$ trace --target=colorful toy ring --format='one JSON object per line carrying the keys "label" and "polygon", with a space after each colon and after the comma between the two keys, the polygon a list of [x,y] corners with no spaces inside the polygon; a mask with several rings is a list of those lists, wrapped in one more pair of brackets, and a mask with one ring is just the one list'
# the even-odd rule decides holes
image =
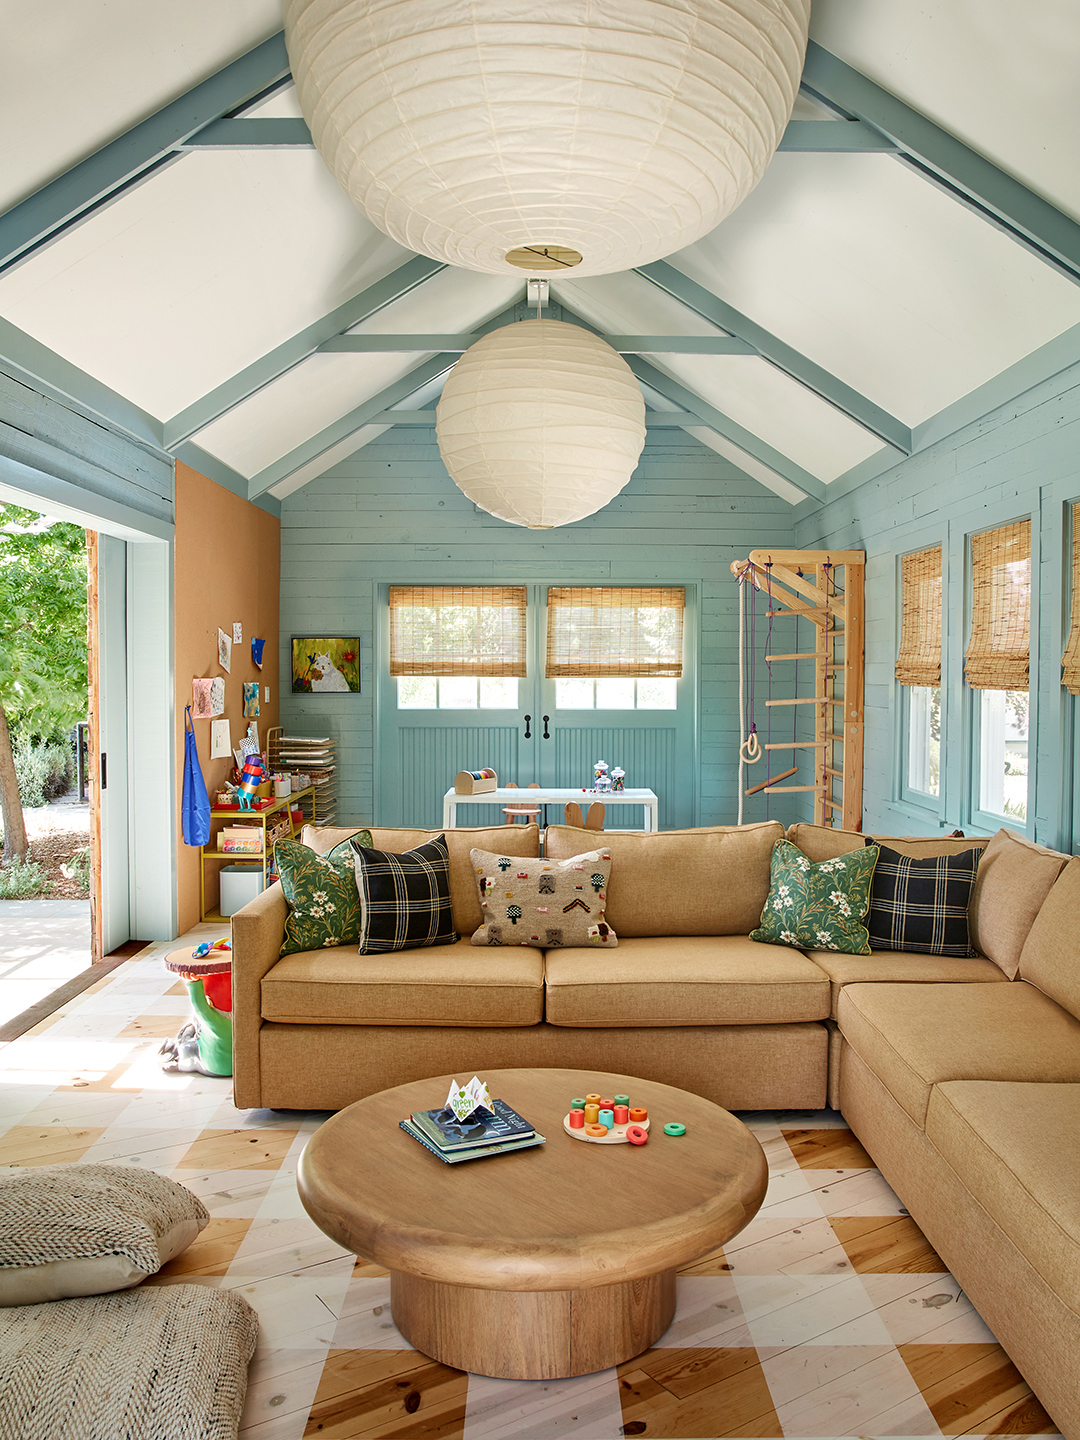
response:
{"label": "colorful toy ring", "polygon": [[625,1131],[627,1141],[634,1145],[643,1145],[647,1143],[648,1139],[648,1131],[642,1126],[638,1124],[630,1124]]}

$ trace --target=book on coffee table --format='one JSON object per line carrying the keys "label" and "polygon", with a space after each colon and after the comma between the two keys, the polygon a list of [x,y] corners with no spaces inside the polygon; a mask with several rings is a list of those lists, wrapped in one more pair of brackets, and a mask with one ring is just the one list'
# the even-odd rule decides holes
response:
{"label": "book on coffee table", "polygon": [[463,1120],[459,1120],[450,1109],[435,1109],[412,1113],[410,1117],[412,1124],[442,1150],[452,1151],[528,1139],[534,1134],[533,1127],[504,1101],[497,1099],[491,1102],[492,1110],[474,1111]]}
{"label": "book on coffee table", "polygon": [[413,1125],[410,1120],[401,1120],[398,1126],[445,1163],[452,1164],[528,1148],[545,1144],[546,1138],[534,1131],[527,1137],[482,1144],[454,1150],[443,1149]]}

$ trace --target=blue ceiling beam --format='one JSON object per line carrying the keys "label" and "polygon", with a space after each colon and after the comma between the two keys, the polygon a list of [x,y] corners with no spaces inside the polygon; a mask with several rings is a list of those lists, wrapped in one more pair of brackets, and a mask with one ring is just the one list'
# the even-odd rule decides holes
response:
{"label": "blue ceiling beam", "polygon": [[167,449],[173,450],[184,441],[316,352],[327,341],[371,316],[393,301],[400,298],[446,267],[439,262],[418,256],[410,260],[235,374],[167,421],[164,426],[164,442]]}
{"label": "blue ceiling beam", "polygon": [[138,183],[179,158],[178,145],[219,117],[270,92],[291,80],[283,36],[279,33],[152,115],[0,216],[0,273],[29,256]]}
{"label": "blue ceiling beam", "polygon": [[821,501],[826,497],[826,487],[822,481],[686,387],[643,359],[631,355],[627,362],[638,379],[660,395],[680,406],[690,414],[690,424],[697,423],[693,417],[727,439],[810,498]]}
{"label": "blue ceiling beam", "polygon": [[777,147],[778,151],[806,153],[872,153],[895,154],[900,150],[899,144],[875,128],[857,120],[790,121]]}
{"label": "blue ceiling beam", "polygon": [[329,425],[253,476],[249,483],[249,498],[253,500],[373,421],[374,417],[450,370],[459,358],[459,353],[447,352],[439,354],[424,362],[344,416]]}
{"label": "blue ceiling beam", "polygon": [[203,129],[178,144],[175,148],[184,151],[264,149],[312,149],[314,145],[308,126],[302,118],[225,118],[213,121]]}
{"label": "blue ceiling beam", "polygon": [[[480,332],[465,334],[338,335],[318,346],[319,353],[404,353],[437,350],[463,352],[480,337]],[[754,347],[735,337],[719,335],[693,336],[651,336],[606,334],[601,337],[619,353],[671,353],[754,356],[758,353]]]}
{"label": "blue ceiling beam", "polygon": [[801,89],[835,112],[868,124],[899,146],[898,159],[991,223],[1074,282],[1080,282],[1080,225],[949,133],[814,42],[809,41]]}
{"label": "blue ceiling beam", "polygon": [[910,454],[913,448],[910,428],[860,393],[694,281],[666,261],[658,261],[638,268],[635,272],[713,323],[749,344],[766,360],[904,455]]}

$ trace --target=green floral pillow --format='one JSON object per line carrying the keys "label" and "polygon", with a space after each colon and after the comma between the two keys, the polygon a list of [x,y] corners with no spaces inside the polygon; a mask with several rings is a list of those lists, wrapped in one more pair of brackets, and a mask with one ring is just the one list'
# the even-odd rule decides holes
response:
{"label": "green floral pillow", "polygon": [[812,863],[798,847],[785,840],[777,840],[772,853],[770,889],[758,929],[752,931],[749,938],[756,941],[853,954],[871,954],[868,932],[863,922],[869,910],[871,883],[880,848],[874,845],[818,863]]}
{"label": "green floral pillow", "polygon": [[[289,908],[280,955],[285,956],[293,953],[360,942],[361,912],[356,880],[353,852],[347,838],[324,856],[295,840],[279,840],[274,849],[280,880]],[[360,845],[370,849],[373,843],[370,831],[361,829],[353,838]]]}

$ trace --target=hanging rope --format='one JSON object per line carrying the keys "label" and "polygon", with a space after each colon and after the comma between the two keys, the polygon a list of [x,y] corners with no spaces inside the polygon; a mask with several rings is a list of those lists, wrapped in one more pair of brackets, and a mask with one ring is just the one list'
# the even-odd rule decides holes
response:
{"label": "hanging rope", "polygon": [[[772,701],[772,640],[774,603],[771,587],[771,572],[773,563],[770,558],[766,563],[766,572],[767,614],[768,626],[764,652],[768,671],[767,688],[767,701]],[[770,703],[767,707],[767,735],[766,750],[768,755],[767,764],[768,777],[771,781],[771,765],[772,761],[771,734],[772,708]],[[770,791],[765,788],[765,820],[770,819]]]}
{"label": "hanging rope", "polygon": [[[738,782],[738,823],[742,825],[745,781],[745,767],[760,760],[762,753],[753,712],[753,674],[751,678],[751,695],[748,715],[746,691],[746,656],[749,642],[751,668],[755,662],[754,655],[753,632],[756,610],[756,588],[753,577],[754,566],[748,563],[747,569],[738,577],[739,589],[739,710],[740,736]],[[751,607],[751,632],[748,637],[745,616],[745,587],[748,583],[752,586]]]}

